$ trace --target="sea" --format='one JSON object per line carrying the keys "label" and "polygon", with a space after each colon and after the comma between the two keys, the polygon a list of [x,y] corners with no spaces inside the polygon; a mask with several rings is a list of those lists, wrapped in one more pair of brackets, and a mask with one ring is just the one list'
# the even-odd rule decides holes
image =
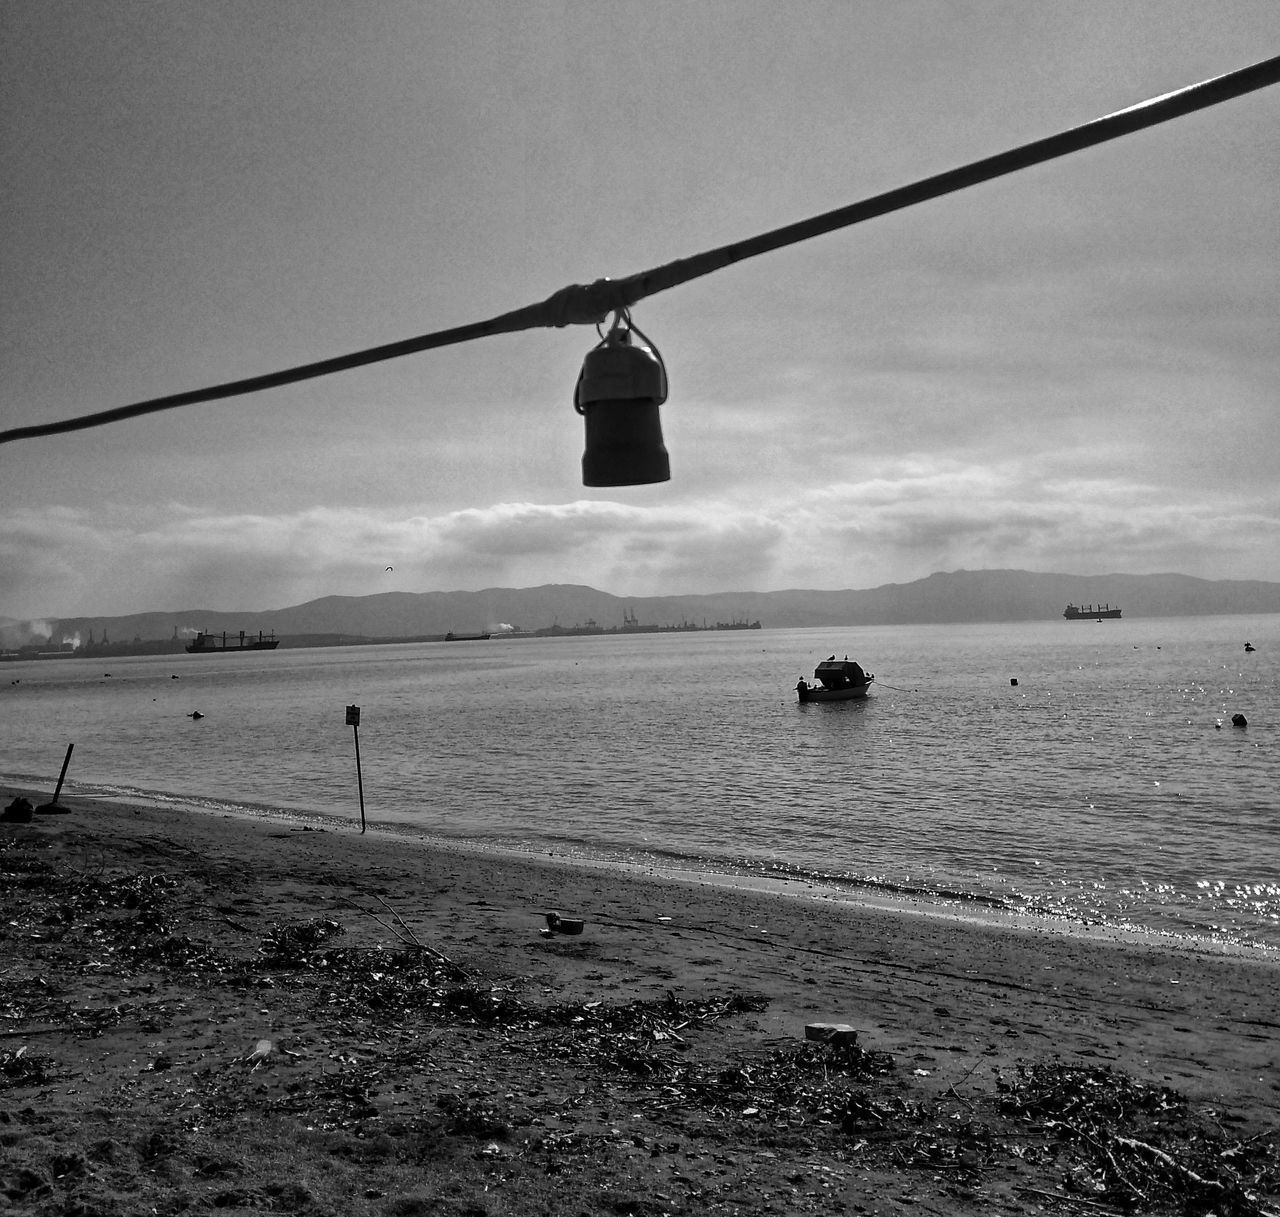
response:
{"label": "sea", "polygon": [[[364,828],[574,860],[799,883],[857,898],[901,900],[955,912],[1105,927],[1193,945],[1280,951],[1280,614],[1098,621],[722,630],[483,640],[150,657],[45,659],[0,664],[0,779],[10,788],[52,792],[72,744],[62,798],[143,800],[187,811],[289,817],[357,834]],[[866,701],[799,705],[794,685],[829,656],[857,658],[876,680]]]}

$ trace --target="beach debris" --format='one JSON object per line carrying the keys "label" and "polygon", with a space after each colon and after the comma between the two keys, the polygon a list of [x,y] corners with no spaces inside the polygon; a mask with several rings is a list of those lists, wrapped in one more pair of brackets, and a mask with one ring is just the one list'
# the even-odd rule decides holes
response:
{"label": "beach debris", "polygon": [[461,1096],[447,1093],[437,1097],[437,1108],[447,1116],[445,1130],[449,1135],[483,1141],[506,1141],[513,1133],[512,1127],[494,1105],[467,1100]]}
{"label": "beach debris", "polygon": [[0,815],[0,821],[15,823],[29,823],[33,820],[34,807],[31,801],[19,795],[12,800]]}
{"label": "beach debris", "polygon": [[840,1023],[816,1022],[806,1024],[804,1032],[806,1040],[836,1046],[847,1047],[857,1043],[857,1032],[850,1024]]}
{"label": "beach debris", "polygon": [[1280,1167],[1273,1135],[1232,1141],[1212,1111],[1197,1118],[1185,1097],[1170,1088],[1142,1081],[1104,1067],[1080,1067],[1056,1060],[1019,1065],[1015,1079],[998,1081],[1000,1113],[1032,1122],[1057,1137],[1059,1145],[1073,1150],[1067,1176],[1069,1190],[1130,1210],[1138,1203],[1146,1210],[1207,1214],[1260,1215],[1268,1211],[1259,1203],[1259,1192],[1274,1195],[1280,1185]]}
{"label": "beach debris", "polygon": [[545,914],[546,928],[542,931],[543,937],[549,937],[557,933],[568,935],[581,935],[586,924],[582,919],[570,918],[564,918],[556,911],[550,911]]}
{"label": "beach debris", "polygon": [[271,1054],[273,1049],[272,1041],[267,1038],[260,1038],[250,1052],[240,1059],[242,1063],[250,1064],[252,1070],[256,1070],[262,1066]]}
{"label": "beach debris", "polygon": [[307,966],[311,952],[328,939],[345,934],[345,928],[339,923],[330,919],[316,918],[305,922],[280,925],[274,925],[260,945],[259,952],[273,967],[296,968]]}
{"label": "beach debris", "polygon": [[453,975],[461,978],[469,976],[469,972],[437,949],[421,942],[400,914],[381,896],[374,897],[391,919],[390,923],[376,913],[353,901],[347,901],[354,908],[371,917],[380,925],[387,930],[403,945],[428,955],[445,968]]}
{"label": "beach debris", "polygon": [[[375,896],[353,906],[387,930],[379,944],[332,916],[279,920],[264,935],[219,917],[209,926],[204,872],[197,883],[173,874],[55,866],[23,833],[0,836],[0,897],[6,900],[2,948],[25,968],[0,982],[0,1035],[58,1034],[89,1041],[108,1032],[132,1036],[141,1062],[138,1135],[117,1139],[114,1169],[181,1170],[199,1204],[190,1207],[321,1212],[315,1199],[272,1191],[246,1172],[244,1130],[263,1120],[304,1124],[310,1138],[356,1157],[362,1169],[481,1162],[487,1186],[503,1165],[537,1165],[537,1177],[582,1178],[595,1161],[642,1169],[652,1159],[648,1182],[694,1177],[688,1165],[701,1160],[737,1186],[796,1184],[796,1213],[833,1212],[841,1173],[856,1170],[910,1191],[929,1178],[967,1212],[992,1193],[1037,1196],[1045,1211],[1179,1214],[1180,1217],[1263,1217],[1280,1194],[1280,1131],[1239,1122],[1229,1111],[1193,1107],[1183,1095],[1126,1073],[1039,1058],[1003,1070],[969,1059],[928,1065],[917,1074],[888,1053],[809,1034],[808,1027],[853,1028],[844,1022],[805,1024],[806,1035],[764,1040],[754,1016],[769,1006],[765,996],[741,991],[668,991],[661,998],[607,1001],[590,994],[561,997],[515,976],[498,979],[463,971],[422,942],[427,932]],[[0,1051],[0,1089],[14,1121],[7,1147],[30,1145],[36,1089],[71,1075],[64,1055]],[[609,1205],[590,1210],[637,1215],[662,1211],[720,1211],[711,1184],[684,1209],[636,1176],[635,1190],[612,1192]],[[221,1022],[228,1055],[216,1059],[178,1034],[172,1020],[191,1017],[186,997],[198,993],[209,1024]],[[106,1211],[90,1204],[95,1176],[66,1174],[58,1211]],[[270,1006],[270,1039],[242,1030],[255,1008]],[[70,1161],[61,1121],[54,1148]],[[46,1162],[34,1173],[47,1181],[60,1177]]]}
{"label": "beach debris", "polygon": [[27,1046],[23,1045],[14,1051],[0,1050],[0,1089],[46,1085],[56,1072],[54,1059],[46,1054],[28,1052]]}

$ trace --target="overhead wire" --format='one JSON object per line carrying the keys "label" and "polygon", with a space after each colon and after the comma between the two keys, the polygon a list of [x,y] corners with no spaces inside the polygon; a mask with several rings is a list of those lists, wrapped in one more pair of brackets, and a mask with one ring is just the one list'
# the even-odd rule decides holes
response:
{"label": "overhead wire", "polygon": [[484,320],[283,370],[142,401],[86,415],[0,431],[0,443],[86,429],[157,412],[280,387],[430,350],[499,334],[575,324],[599,324],[611,313],[626,309],[645,298],[742,261],[1076,152],[1241,96],[1280,82],[1280,55],[1124,108],[1092,121],[843,207],[621,279],[604,279],[560,289],[545,300]]}

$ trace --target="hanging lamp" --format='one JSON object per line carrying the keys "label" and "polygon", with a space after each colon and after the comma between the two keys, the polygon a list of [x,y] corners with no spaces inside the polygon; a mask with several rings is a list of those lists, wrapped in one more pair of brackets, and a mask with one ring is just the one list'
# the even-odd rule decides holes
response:
{"label": "hanging lamp", "polygon": [[575,389],[574,406],[585,422],[585,449],[582,461],[584,486],[599,487],[649,484],[670,481],[669,455],[663,443],[658,407],[667,400],[668,388],[666,369],[659,352],[649,339],[633,325],[626,309],[616,311],[612,325],[599,344],[587,354]]}

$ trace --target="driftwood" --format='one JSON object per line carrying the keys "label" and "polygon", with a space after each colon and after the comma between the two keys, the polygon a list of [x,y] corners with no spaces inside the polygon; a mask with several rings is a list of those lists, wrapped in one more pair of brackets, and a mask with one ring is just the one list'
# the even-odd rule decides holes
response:
{"label": "driftwood", "polygon": [[421,942],[417,936],[399,913],[380,896],[374,897],[392,919],[394,924],[389,923],[373,911],[349,899],[346,902],[349,906],[371,917],[398,940],[404,947],[419,951],[429,956],[461,978],[469,978],[472,974],[439,950]]}
{"label": "driftwood", "polygon": [[[1233,1189],[1229,1188],[1219,1180],[1207,1178],[1185,1166],[1166,1152],[1141,1140],[1129,1137],[1116,1136],[1112,1139],[1118,1144],[1146,1155],[1150,1157],[1177,1176],[1197,1188],[1215,1195],[1220,1200],[1233,1196]],[[1274,1210],[1255,1207],[1253,1211],[1260,1217],[1280,1217]]]}
{"label": "driftwood", "polygon": [[[1225,1217],[1280,1217],[1263,1203],[1263,1196],[1275,1194],[1280,1183],[1280,1165],[1274,1133],[1269,1131],[1226,1148],[1220,1126],[1196,1115],[1178,1092],[1107,1069],[1072,1066],[1056,1060],[1020,1066],[1017,1082],[1005,1085],[1001,1109],[1008,1115],[1030,1120],[1082,1150],[1072,1170],[1085,1189],[1124,1207],[1139,1202],[1145,1211],[1211,1211]],[[1059,1199],[1082,1204],[1086,1198],[1068,1193]]]}

